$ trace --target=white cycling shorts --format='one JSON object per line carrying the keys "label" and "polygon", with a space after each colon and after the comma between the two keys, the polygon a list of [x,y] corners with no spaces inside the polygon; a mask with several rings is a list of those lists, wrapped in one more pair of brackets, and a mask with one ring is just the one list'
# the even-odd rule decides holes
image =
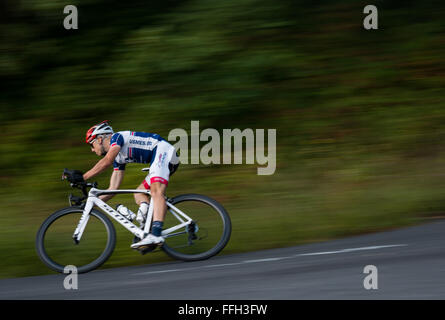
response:
{"label": "white cycling shorts", "polygon": [[149,175],[144,179],[143,184],[146,189],[150,189],[150,185],[155,182],[159,182],[163,184],[168,185],[169,178],[176,170],[179,165],[179,159],[175,149],[172,145],[165,141],[162,141],[158,143],[154,159],[150,167]]}

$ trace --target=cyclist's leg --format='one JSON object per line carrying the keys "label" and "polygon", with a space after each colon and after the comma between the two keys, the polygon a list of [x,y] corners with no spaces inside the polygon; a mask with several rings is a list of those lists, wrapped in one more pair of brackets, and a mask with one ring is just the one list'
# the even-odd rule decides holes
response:
{"label": "cyclist's leg", "polygon": [[165,191],[167,187],[167,184],[164,184],[160,182],[152,182],[150,187],[151,189],[152,204],[154,205],[153,220],[154,221],[164,222],[165,214],[166,214],[167,207],[165,199]]}
{"label": "cyclist's leg", "polygon": [[[136,203],[139,207],[137,214],[136,219],[141,225],[142,227],[145,223],[145,222],[149,208],[149,202],[150,204],[149,198],[147,194],[138,193],[134,193],[134,198]],[[146,183],[145,179],[136,189],[141,190],[146,190],[150,189],[150,186]]]}
{"label": "cyclist's leg", "polygon": [[[144,180],[142,184],[145,189],[150,189],[151,197],[151,205],[153,205],[153,221],[151,227],[151,232],[146,238],[131,246],[134,248],[152,243],[162,243],[164,240],[161,235],[164,220],[167,209],[165,198],[165,191],[167,187],[171,169],[170,162],[173,156],[176,152],[173,146],[166,142],[161,142],[157,147],[157,151],[154,156],[154,160],[150,167],[150,173]],[[174,169],[176,170],[177,164]]]}
{"label": "cyclist's leg", "polygon": [[[146,179],[141,185],[147,189],[149,188],[151,192],[151,205],[153,205],[153,221],[151,227],[151,232],[143,239],[137,243],[131,245],[132,248],[138,248],[153,244],[161,244],[165,241],[161,235],[162,231],[163,223],[167,209],[165,198],[164,196],[167,185],[166,181],[158,182],[162,177],[153,177],[150,184],[146,183]],[[145,203],[141,203],[141,209],[144,204]],[[148,211],[148,207],[147,205],[146,211]],[[139,210],[138,213],[139,216]]]}
{"label": "cyclist's leg", "polygon": [[[135,193],[134,196],[135,201],[138,206],[140,206],[142,202],[146,202],[147,204],[149,203],[149,199],[148,195],[140,193]],[[150,189],[150,186],[145,181],[136,188],[139,190],[145,190]]]}
{"label": "cyclist's leg", "polygon": [[160,231],[162,231],[163,224],[167,208],[165,197],[165,192],[168,185],[170,174],[170,162],[176,151],[172,145],[167,142],[163,141],[158,144],[156,153],[154,156],[154,160],[150,166],[149,181],[148,180],[150,186],[152,205],[154,206],[152,232],[155,236],[160,236]]}

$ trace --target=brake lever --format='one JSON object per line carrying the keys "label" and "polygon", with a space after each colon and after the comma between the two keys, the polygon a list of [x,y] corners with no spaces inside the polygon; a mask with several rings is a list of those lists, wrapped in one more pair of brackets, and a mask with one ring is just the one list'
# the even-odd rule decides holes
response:
{"label": "brake lever", "polygon": [[64,168],[62,175],[62,181],[67,179],[68,178],[67,173],[68,169],[66,168]]}

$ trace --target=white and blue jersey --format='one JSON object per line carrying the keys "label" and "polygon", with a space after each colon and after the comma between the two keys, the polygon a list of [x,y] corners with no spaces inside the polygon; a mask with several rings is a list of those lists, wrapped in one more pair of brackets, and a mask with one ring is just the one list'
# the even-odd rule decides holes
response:
{"label": "white and blue jersey", "polygon": [[125,170],[125,164],[134,162],[139,163],[153,163],[154,155],[156,153],[159,142],[166,141],[160,135],[151,133],[128,131],[121,131],[113,134],[110,141],[110,146],[120,145],[121,149],[113,164],[114,170]]}
{"label": "white and blue jersey", "polygon": [[161,182],[167,184],[169,177],[176,169],[179,164],[179,159],[173,146],[157,134],[143,132],[125,131],[121,131],[113,134],[110,141],[110,148],[117,145],[121,148],[113,163],[114,170],[124,170],[127,163],[150,163],[150,172],[146,179],[148,186],[153,182]]}

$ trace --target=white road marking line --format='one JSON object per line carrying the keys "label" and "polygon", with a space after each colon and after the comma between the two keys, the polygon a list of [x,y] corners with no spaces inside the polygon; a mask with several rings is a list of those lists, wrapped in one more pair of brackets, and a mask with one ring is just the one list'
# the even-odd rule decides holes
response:
{"label": "white road marking line", "polygon": [[304,256],[323,255],[331,254],[344,253],[357,251],[372,250],[394,247],[407,246],[406,244],[400,244],[396,245],[390,245],[378,246],[362,247],[358,248],[344,249],[335,251],[319,252],[312,253],[298,254],[294,256]]}
{"label": "white road marking line", "polygon": [[146,275],[151,274],[172,272],[181,271],[197,270],[198,269],[218,267],[238,265],[263,262],[275,261],[303,256],[312,256],[333,254],[353,252],[369,250],[374,250],[388,248],[407,246],[407,244],[397,244],[393,245],[389,245],[375,246],[352,248],[344,249],[333,251],[318,252],[310,253],[306,253],[298,254],[290,256],[278,257],[260,259],[250,260],[245,260],[240,262],[232,263],[220,264],[203,266],[181,269],[171,269],[167,270],[153,271],[138,273],[132,275]]}
{"label": "white road marking line", "polygon": [[174,272],[179,271],[183,271],[183,268],[182,270],[180,269],[171,269],[169,270],[165,270],[155,271],[140,273],[136,275],[147,274],[162,273]]}
{"label": "white road marking line", "polygon": [[277,261],[279,260],[291,258],[293,256],[289,256],[288,257],[284,257],[268,258],[262,259],[250,260],[246,260],[242,262],[244,263],[255,263],[260,262]]}
{"label": "white road marking line", "polygon": [[238,262],[236,263],[232,263],[220,264],[214,265],[202,266],[205,268],[218,267],[227,266],[238,265],[243,263]]}

